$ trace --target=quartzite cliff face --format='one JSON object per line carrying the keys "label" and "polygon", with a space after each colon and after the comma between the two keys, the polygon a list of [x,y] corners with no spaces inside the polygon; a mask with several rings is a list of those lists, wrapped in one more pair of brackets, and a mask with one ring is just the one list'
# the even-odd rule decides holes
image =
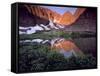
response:
{"label": "quartzite cliff face", "polygon": [[76,21],[79,17],[85,10],[85,8],[78,8],[75,13],[74,15],[69,12],[66,11],[63,15],[58,14],[58,13],[47,8],[42,7],[33,5],[26,5],[19,7],[19,13],[20,17],[19,15],[20,19],[20,21],[19,19],[21,26],[30,26],[28,25],[33,26],[36,24],[44,24],[45,25],[49,23],[49,20],[52,20],[54,23],[59,24],[63,26],[68,26]]}
{"label": "quartzite cliff face", "polygon": [[67,31],[85,31],[96,32],[97,18],[97,9],[95,8],[87,8],[78,18],[74,23],[67,27],[66,28]]}

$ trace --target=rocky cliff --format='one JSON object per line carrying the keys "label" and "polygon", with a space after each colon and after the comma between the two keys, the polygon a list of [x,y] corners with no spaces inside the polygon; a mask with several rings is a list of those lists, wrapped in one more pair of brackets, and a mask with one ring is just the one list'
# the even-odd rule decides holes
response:
{"label": "rocky cliff", "polygon": [[23,24],[26,22],[27,25],[28,23],[31,27],[32,23],[33,25],[36,24],[46,24],[44,25],[48,24],[49,19],[50,20],[54,23],[59,24],[63,26],[67,26],[75,22],[78,18],[85,10],[85,8],[78,8],[73,16],[70,12],[66,12],[62,15],[58,14],[58,13],[47,8],[42,7],[33,5],[23,5],[19,7],[19,13],[20,17],[19,15],[20,19],[22,25]]}
{"label": "rocky cliff", "polygon": [[[19,26],[23,27],[27,27],[29,28],[30,26],[30,29],[27,30],[31,32],[33,28],[38,29],[33,31],[44,30],[60,29],[64,28],[67,31],[92,31],[96,32],[96,24],[97,18],[96,20],[97,14],[97,9],[95,8],[77,8],[77,9],[74,14],[71,13],[67,11],[68,12],[66,12],[62,15],[58,14],[58,13],[47,8],[41,7],[42,6],[28,5],[20,5],[19,8]],[[26,32],[26,30],[28,28],[24,28]]]}
{"label": "rocky cliff", "polygon": [[89,31],[96,32],[96,29],[97,25],[96,27],[97,23],[97,9],[95,8],[90,8],[88,7],[79,17],[74,23],[67,27],[66,28],[67,31]]}
{"label": "rocky cliff", "polygon": [[49,23],[49,20],[55,21],[54,20],[55,17],[57,19],[60,18],[60,14],[57,13],[50,10],[49,9],[38,6],[28,5],[20,5],[19,8],[19,18],[20,26],[35,26],[37,24],[44,24],[45,25]]}

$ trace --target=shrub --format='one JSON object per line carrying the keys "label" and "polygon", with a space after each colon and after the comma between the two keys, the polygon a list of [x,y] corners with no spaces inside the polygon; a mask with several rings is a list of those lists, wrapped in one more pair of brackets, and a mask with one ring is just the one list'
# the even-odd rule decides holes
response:
{"label": "shrub", "polygon": [[69,58],[66,58],[62,55],[64,54],[61,54],[55,51],[51,51],[49,47],[44,45],[39,45],[37,46],[23,46],[23,47],[21,46],[19,50],[19,66],[20,64],[19,70],[20,72],[24,72],[37,71],[43,71],[54,70],[58,70],[73,69],[77,69],[88,68],[92,68],[96,67],[96,60],[93,56],[89,55],[87,55],[84,57],[77,57],[73,56]]}

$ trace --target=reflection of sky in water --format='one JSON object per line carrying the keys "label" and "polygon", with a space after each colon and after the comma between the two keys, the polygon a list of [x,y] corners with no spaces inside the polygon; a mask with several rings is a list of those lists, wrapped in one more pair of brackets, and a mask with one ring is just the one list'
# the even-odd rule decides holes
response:
{"label": "reflection of sky in water", "polygon": [[[81,50],[74,44],[75,43],[69,40],[67,40],[63,38],[58,38],[49,40],[38,39],[28,40],[20,41],[20,43],[33,43],[34,45],[34,42],[44,45],[43,44],[49,43],[51,45],[49,45],[51,48],[51,50],[55,49],[60,53],[64,55],[65,57],[69,57],[73,55],[76,56],[77,56],[76,52],[80,52],[78,53],[82,54]],[[59,44],[59,45],[58,46],[58,44]],[[47,44],[47,46],[48,46],[48,45]]]}
{"label": "reflection of sky in water", "polygon": [[44,7],[57,12],[58,13],[62,15],[66,12],[68,11],[72,13],[73,14],[74,14],[77,8],[73,7],[62,7],[50,6],[42,6],[40,7]]}

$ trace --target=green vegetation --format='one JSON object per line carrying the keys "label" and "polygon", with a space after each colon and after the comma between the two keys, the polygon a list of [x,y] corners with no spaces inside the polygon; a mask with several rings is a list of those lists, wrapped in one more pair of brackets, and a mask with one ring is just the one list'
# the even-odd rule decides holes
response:
{"label": "green vegetation", "polygon": [[32,34],[28,35],[25,34],[21,35],[20,36],[20,40],[30,40],[38,38],[45,39],[51,39],[59,37],[66,38],[66,39],[71,38],[85,37],[94,37],[97,35],[95,33],[91,32],[68,32],[61,30],[62,31],[55,30],[51,30],[53,31],[45,31]]}
{"label": "green vegetation", "polygon": [[[75,69],[91,68],[95,68],[96,66],[96,58],[91,55],[84,54],[86,55],[83,57],[80,56],[76,57],[74,55],[68,58],[65,58],[63,54],[61,54],[54,50],[51,51],[51,50],[50,46],[49,46],[45,44],[41,45],[42,44],[33,43],[35,44],[31,43],[20,43],[19,46],[19,72],[23,72],[44,71],[59,70]],[[20,40],[31,40],[39,38],[37,39],[43,39],[43,40],[47,39],[47,40],[60,37],[63,38],[67,39],[71,38],[86,37],[95,37],[96,34],[91,32],[69,32],[63,31],[51,30],[53,31],[48,31],[40,32],[29,35],[24,34],[19,36],[20,38]]]}
{"label": "green vegetation", "polygon": [[20,67],[19,68],[19,72],[25,72],[38,71],[42,71],[57,70],[71,69],[75,69],[88,68],[95,68],[96,66],[96,60],[93,56],[89,55],[87,55],[84,57],[77,57],[73,56],[69,58],[66,58],[62,55],[64,54],[61,54],[55,51],[51,51],[49,46],[42,45],[38,44],[39,45],[35,44],[37,45],[32,46],[34,45],[24,46],[26,45],[20,45],[19,52],[19,63]]}

